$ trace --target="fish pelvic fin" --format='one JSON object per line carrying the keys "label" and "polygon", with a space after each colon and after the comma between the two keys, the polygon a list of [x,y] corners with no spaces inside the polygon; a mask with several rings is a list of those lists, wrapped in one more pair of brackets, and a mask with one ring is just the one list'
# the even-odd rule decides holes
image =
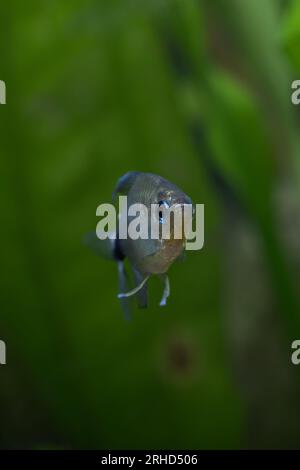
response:
{"label": "fish pelvic fin", "polygon": [[159,305],[162,306],[166,306],[167,302],[167,299],[170,295],[170,284],[169,279],[167,274],[164,274],[160,276],[164,283],[164,289],[162,298]]}
{"label": "fish pelvic fin", "polygon": [[150,277],[150,275],[149,275],[145,277],[140,284],[130,291],[128,292],[122,292],[118,294],[118,298],[120,299],[127,298],[133,296],[139,292],[144,286],[146,284]]}

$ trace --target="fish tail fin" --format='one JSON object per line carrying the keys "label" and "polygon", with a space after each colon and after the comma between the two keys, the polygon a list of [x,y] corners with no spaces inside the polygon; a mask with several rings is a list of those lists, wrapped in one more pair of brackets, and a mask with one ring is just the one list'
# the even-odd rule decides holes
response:
{"label": "fish tail fin", "polygon": [[[126,292],[128,289],[128,277],[124,264],[122,260],[118,261],[118,266],[119,288],[119,292]],[[131,306],[131,299],[124,297],[119,297],[121,308],[124,314],[125,319],[129,321],[131,318],[132,311]]]}

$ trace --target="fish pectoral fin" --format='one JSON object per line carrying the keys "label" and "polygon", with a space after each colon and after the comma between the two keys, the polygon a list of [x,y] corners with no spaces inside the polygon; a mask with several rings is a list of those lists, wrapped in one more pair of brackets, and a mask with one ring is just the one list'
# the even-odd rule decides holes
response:
{"label": "fish pectoral fin", "polygon": [[147,275],[139,285],[130,291],[125,293],[119,293],[118,296],[119,299],[127,298],[132,296],[138,293],[144,286],[149,279],[150,277],[150,275]]}
{"label": "fish pectoral fin", "polygon": [[167,299],[170,295],[170,284],[169,279],[167,274],[165,274],[161,276],[161,277],[164,282],[164,289],[162,298],[159,305],[162,306],[166,306],[167,302]]}
{"label": "fish pectoral fin", "polygon": [[115,255],[114,257],[116,238],[116,233],[114,232],[109,233],[106,239],[99,239],[97,236],[96,231],[90,231],[84,235],[82,242],[95,254],[104,258],[111,260],[115,260]]}
{"label": "fish pectoral fin", "polygon": [[144,258],[155,256],[161,249],[161,245],[159,241],[157,240],[153,240],[149,239],[151,240],[142,240],[141,246],[141,255],[140,253],[141,259],[146,259]]}

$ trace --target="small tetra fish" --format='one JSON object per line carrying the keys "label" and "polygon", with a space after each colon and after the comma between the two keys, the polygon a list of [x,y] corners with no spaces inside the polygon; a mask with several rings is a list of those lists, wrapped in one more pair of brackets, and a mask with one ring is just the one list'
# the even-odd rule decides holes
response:
{"label": "small tetra fish", "polygon": [[[172,263],[182,255],[185,247],[185,239],[183,231],[180,238],[174,236],[174,227],[171,227],[168,240],[160,236],[156,239],[149,238],[145,239],[140,238],[136,239],[129,238],[121,239],[118,233],[118,227],[115,236],[106,240],[99,240],[95,234],[89,234],[86,240],[88,245],[96,252],[114,260],[118,263],[119,285],[120,292],[118,295],[124,312],[127,318],[129,314],[128,298],[137,294],[139,307],[143,308],[147,307],[147,283],[151,275],[156,274],[164,281],[164,290],[160,305],[165,306],[170,293],[170,286],[167,272]],[[164,212],[173,206],[191,205],[192,201],[187,195],[171,182],[155,174],[138,172],[128,172],[118,180],[113,196],[120,195],[127,196],[127,203],[128,207],[134,204],[142,204],[147,208],[150,220],[151,204],[157,204],[159,208],[164,206],[164,210],[159,211],[159,224],[164,225]],[[133,271],[136,286],[132,291],[127,291],[127,276],[123,261],[127,258]]]}

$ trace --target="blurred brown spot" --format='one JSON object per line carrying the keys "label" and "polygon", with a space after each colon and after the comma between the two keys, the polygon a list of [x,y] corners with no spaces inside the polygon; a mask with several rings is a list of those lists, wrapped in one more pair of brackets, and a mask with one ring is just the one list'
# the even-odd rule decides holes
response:
{"label": "blurred brown spot", "polygon": [[195,375],[196,355],[195,347],[191,338],[185,337],[176,336],[171,339],[167,344],[165,352],[165,363],[166,375],[175,379],[184,380],[191,378]]}

